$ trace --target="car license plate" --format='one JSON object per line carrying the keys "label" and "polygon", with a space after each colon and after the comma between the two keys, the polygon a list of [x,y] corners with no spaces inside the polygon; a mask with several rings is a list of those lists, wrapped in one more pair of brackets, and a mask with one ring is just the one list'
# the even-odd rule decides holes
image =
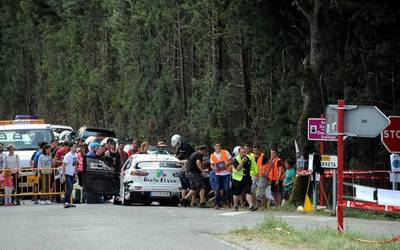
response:
{"label": "car license plate", "polygon": [[151,192],[150,196],[151,195],[153,197],[170,197],[171,193],[170,195],[170,192]]}

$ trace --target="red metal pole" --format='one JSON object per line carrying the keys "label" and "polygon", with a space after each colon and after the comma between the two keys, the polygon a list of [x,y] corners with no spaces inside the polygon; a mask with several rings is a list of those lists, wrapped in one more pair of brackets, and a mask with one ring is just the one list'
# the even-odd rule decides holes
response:
{"label": "red metal pole", "polygon": [[[324,206],[325,202],[324,195],[324,174],[321,173],[320,176],[320,185],[319,202],[320,206]],[[325,143],[324,141],[320,141],[320,155],[322,156],[325,152]],[[321,114],[320,118],[325,118],[325,115],[323,114]]]}
{"label": "red metal pole", "polygon": [[344,110],[345,104],[344,100],[338,100],[338,108],[337,113],[338,117],[337,122],[337,129],[338,133],[337,140],[337,145],[338,165],[337,188],[337,229],[340,234],[344,231],[343,220],[343,180],[344,158],[344,142],[343,138],[344,128]]}

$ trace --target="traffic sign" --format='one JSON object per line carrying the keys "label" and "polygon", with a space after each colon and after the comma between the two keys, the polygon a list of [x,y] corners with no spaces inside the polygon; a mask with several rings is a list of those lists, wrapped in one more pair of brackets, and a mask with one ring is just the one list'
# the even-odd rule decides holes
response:
{"label": "traffic sign", "polygon": [[337,156],[335,155],[321,155],[321,168],[332,169],[337,169],[338,161]]}
{"label": "traffic sign", "polygon": [[[381,133],[383,129],[389,125],[390,121],[377,107],[373,106],[363,106],[347,105],[343,107],[344,111],[344,127],[343,131],[344,135],[356,137],[364,137],[373,138],[377,136]],[[338,135],[337,113],[338,109],[338,105],[328,105],[325,112],[326,120],[326,130],[327,134],[332,135]]]}
{"label": "traffic sign", "polygon": [[399,172],[400,174],[400,155],[398,154],[391,154],[390,159],[391,164],[391,168],[392,172]]}
{"label": "traffic sign", "polygon": [[381,136],[381,141],[388,151],[392,153],[400,153],[400,116],[389,116],[390,124],[382,131]]}
{"label": "traffic sign", "polygon": [[325,129],[326,128],[325,123],[325,118],[309,118],[308,121],[308,133],[307,131],[308,140],[321,141],[335,141],[337,140],[336,136],[326,134]]}

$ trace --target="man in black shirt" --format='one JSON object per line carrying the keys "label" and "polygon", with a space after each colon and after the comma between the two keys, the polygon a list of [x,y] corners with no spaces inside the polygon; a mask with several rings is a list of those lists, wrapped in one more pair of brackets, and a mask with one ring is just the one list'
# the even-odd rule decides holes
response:
{"label": "man in black shirt", "polygon": [[195,194],[199,193],[200,197],[200,207],[206,207],[205,188],[205,184],[203,174],[204,170],[203,165],[203,157],[206,152],[206,146],[199,146],[196,151],[189,158],[187,164],[188,177],[190,182],[190,190],[188,194],[183,198],[181,202],[183,206],[187,206],[191,197],[191,205],[194,205],[195,199],[194,200]]}
{"label": "man in black shirt", "polygon": [[172,136],[171,140],[171,144],[176,150],[176,157],[181,161],[182,165],[182,169],[179,173],[179,177],[181,184],[181,196],[182,198],[186,197],[186,196],[190,189],[190,182],[187,176],[187,160],[195,151],[191,145],[187,142],[185,142],[181,136],[176,134]]}
{"label": "man in black shirt", "polygon": [[111,162],[114,168],[119,172],[121,166],[120,161],[120,155],[117,149],[115,140],[111,139],[109,142],[109,149],[105,152],[105,156],[107,160]]}

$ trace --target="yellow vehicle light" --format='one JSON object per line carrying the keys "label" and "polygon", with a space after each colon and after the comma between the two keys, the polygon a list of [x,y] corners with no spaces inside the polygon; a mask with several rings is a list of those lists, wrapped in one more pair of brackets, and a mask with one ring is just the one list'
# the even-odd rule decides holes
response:
{"label": "yellow vehicle light", "polygon": [[0,120],[0,125],[8,125],[25,124],[45,124],[45,120],[41,119],[20,119],[16,120]]}

